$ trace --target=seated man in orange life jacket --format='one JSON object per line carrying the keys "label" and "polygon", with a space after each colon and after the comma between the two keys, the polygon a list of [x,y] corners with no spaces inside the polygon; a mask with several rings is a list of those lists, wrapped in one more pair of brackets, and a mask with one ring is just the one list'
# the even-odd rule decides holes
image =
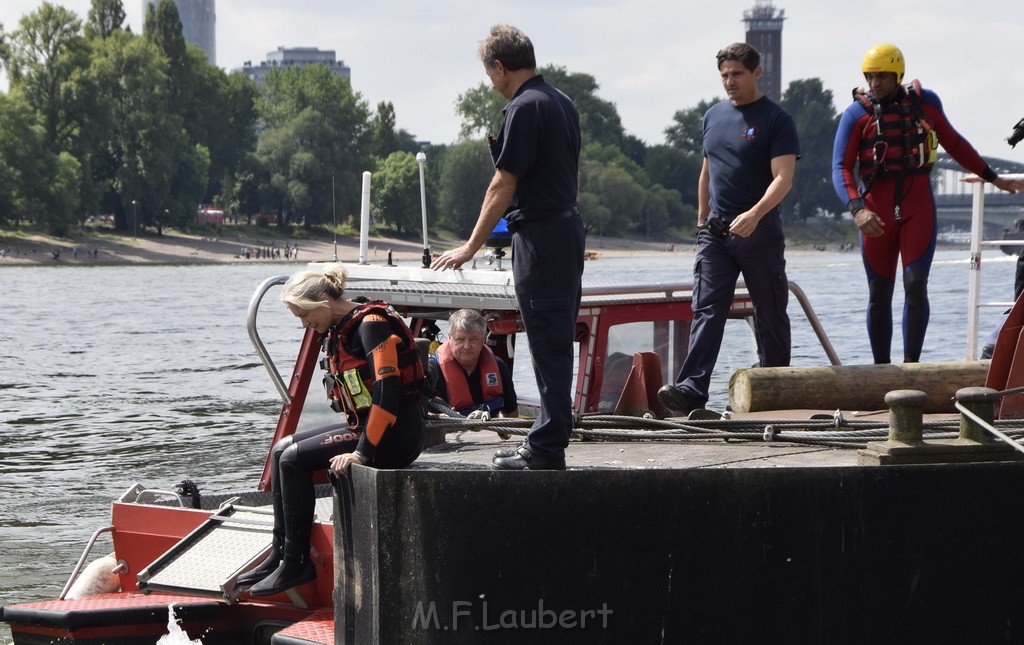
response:
{"label": "seated man in orange life jacket", "polygon": [[484,342],[487,330],[485,318],[478,312],[471,309],[461,309],[452,313],[448,322],[448,338],[430,358],[427,369],[427,382],[433,384],[434,395],[447,402],[451,408],[465,417],[485,406],[491,417],[518,417],[518,405],[510,371],[502,359],[496,356]]}

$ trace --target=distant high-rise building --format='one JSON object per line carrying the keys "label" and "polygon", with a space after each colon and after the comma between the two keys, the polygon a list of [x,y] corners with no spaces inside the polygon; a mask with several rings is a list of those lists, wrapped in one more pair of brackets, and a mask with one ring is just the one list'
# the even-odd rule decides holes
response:
{"label": "distant high-rise building", "polygon": [[[196,45],[206,54],[208,62],[212,65],[216,65],[216,21],[215,0],[173,0],[177,7],[182,25],[183,36],[188,43]],[[148,14],[149,7],[157,5],[159,0],[143,0],[143,17]]]}
{"label": "distant high-rise building", "polygon": [[291,48],[279,47],[276,51],[268,52],[266,60],[255,66],[248,61],[244,62],[242,67],[234,70],[243,73],[258,84],[262,85],[267,74],[274,69],[302,68],[311,65],[322,65],[327,67],[338,76],[351,79],[351,70],[343,62],[336,59],[336,52],[332,50],[320,50],[314,47],[301,47]]}
{"label": "distant high-rise building", "polygon": [[745,10],[743,19],[746,24],[745,42],[755,47],[761,54],[762,76],[758,86],[763,93],[776,102],[780,100],[782,92],[781,70],[782,62],[781,50],[784,9],[776,10],[770,0],[756,0],[753,9]]}

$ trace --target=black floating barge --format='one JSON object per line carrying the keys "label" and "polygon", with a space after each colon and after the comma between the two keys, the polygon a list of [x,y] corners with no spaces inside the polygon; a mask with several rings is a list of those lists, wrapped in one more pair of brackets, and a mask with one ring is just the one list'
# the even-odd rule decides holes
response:
{"label": "black floating barge", "polygon": [[335,530],[335,643],[759,643],[1024,642],[1024,568],[1018,556],[1024,541],[1024,466],[1021,462],[895,466],[856,466],[856,451],[790,446],[667,446],[655,444],[573,443],[568,453],[569,471],[509,473],[485,469],[496,443],[470,442],[444,452],[424,455],[413,470],[391,471],[356,468],[350,480],[338,485]]}

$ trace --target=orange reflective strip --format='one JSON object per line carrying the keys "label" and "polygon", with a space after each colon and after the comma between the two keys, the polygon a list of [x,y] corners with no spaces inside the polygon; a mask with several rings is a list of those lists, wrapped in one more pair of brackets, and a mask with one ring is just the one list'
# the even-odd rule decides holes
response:
{"label": "orange reflective strip", "polygon": [[[397,346],[402,341],[396,335],[392,335],[371,351],[373,367],[375,371],[375,380],[400,377]],[[365,432],[370,443],[376,446],[386,431],[396,422],[397,418],[394,414],[380,407],[379,402],[374,402],[370,409]],[[367,315],[368,320],[372,315]]]}
{"label": "orange reflective strip", "polygon": [[397,417],[381,408],[375,404],[371,408],[365,431],[367,438],[372,445],[376,446],[386,431],[393,426],[397,419]]}
{"label": "orange reflective strip", "polygon": [[392,335],[371,351],[373,362],[374,373],[375,380],[393,376],[399,376],[398,363],[398,354],[397,347],[401,341],[396,335]]}

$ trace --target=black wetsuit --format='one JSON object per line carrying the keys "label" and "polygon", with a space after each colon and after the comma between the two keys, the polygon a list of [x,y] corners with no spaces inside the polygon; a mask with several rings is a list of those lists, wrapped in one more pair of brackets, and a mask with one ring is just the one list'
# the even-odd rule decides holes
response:
{"label": "black wetsuit", "polygon": [[[368,464],[380,468],[402,468],[413,462],[422,451],[424,440],[424,420],[419,391],[404,389],[400,377],[378,378],[373,382],[371,407],[358,410],[358,423],[354,429],[343,422],[300,432],[282,439],[272,449],[271,474],[275,519],[275,530],[291,541],[309,541],[315,502],[313,479],[314,472],[327,468],[331,457],[357,450],[370,459]],[[378,362],[397,365],[393,342],[385,349],[396,336],[392,323],[371,313],[348,336],[339,339],[338,352],[364,359],[369,363],[371,373],[377,375],[381,367]],[[378,428],[379,435],[376,444],[366,431],[368,424],[372,427],[376,421],[373,417],[381,414],[395,421]]]}

